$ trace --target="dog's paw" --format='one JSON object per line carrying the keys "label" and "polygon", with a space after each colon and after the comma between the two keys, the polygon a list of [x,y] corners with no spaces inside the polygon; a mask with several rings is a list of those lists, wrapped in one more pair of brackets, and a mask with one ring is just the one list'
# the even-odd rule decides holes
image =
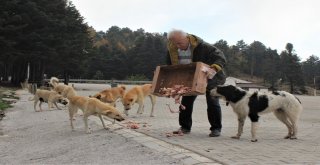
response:
{"label": "dog's paw", "polygon": [[297,139],[297,137],[295,136],[291,136],[290,139],[293,140]]}
{"label": "dog's paw", "polygon": [[150,115],[150,117],[156,117],[154,115]]}
{"label": "dog's paw", "polygon": [[291,137],[291,135],[287,135],[283,138],[286,139],[290,139]]}
{"label": "dog's paw", "polygon": [[255,139],[251,139],[251,142],[257,142],[259,140]]}
{"label": "dog's paw", "polygon": [[109,130],[111,128],[107,127],[104,127],[105,130]]}
{"label": "dog's paw", "polygon": [[230,138],[235,139],[240,139],[240,136],[233,136]]}

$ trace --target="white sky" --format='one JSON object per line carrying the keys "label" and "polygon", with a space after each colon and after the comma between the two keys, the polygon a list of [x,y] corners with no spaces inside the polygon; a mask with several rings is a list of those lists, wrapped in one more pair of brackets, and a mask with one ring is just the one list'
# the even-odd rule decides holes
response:
{"label": "white sky", "polygon": [[235,45],[237,41],[243,39],[247,44],[251,44],[255,40],[262,42],[268,47],[278,50],[278,53],[285,49],[286,42],[292,43],[297,54],[303,61],[312,55],[320,56],[320,0],[71,0],[84,18],[87,23],[98,31],[105,31],[115,24],[121,28],[126,27],[135,30],[142,27],[146,32],[167,32],[174,28],[183,30],[189,33],[194,34],[202,38],[209,43],[214,43],[221,39],[226,40],[229,45]]}

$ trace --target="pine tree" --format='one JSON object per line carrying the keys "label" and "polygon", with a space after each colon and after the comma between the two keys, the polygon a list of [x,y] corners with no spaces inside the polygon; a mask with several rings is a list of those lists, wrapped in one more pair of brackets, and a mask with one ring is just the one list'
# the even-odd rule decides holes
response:
{"label": "pine tree", "polygon": [[305,91],[304,86],[304,81],[302,73],[302,70],[299,57],[294,53],[293,46],[291,43],[287,43],[286,48],[287,49],[280,54],[281,64],[281,69],[283,73],[283,79],[287,80],[289,82],[290,88],[290,92],[292,93],[296,92],[294,87],[296,86],[300,88],[300,90]]}

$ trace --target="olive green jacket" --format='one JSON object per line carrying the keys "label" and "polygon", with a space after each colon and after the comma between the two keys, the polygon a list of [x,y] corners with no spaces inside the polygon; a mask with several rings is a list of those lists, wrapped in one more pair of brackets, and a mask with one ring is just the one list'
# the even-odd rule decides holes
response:
{"label": "olive green jacket", "polygon": [[[204,41],[200,38],[194,35],[188,34],[189,41],[190,41],[192,56],[192,62],[202,62],[209,65],[214,68],[217,72],[213,79],[209,79],[208,81],[207,90],[210,90],[218,85],[220,85],[224,84],[226,80],[226,76],[224,72],[224,68],[226,64],[226,60],[224,55],[222,51],[212,45],[209,44]],[[170,65],[174,65],[179,64],[178,53],[178,49],[172,42],[168,41],[167,46],[168,51],[167,52],[167,64]]]}

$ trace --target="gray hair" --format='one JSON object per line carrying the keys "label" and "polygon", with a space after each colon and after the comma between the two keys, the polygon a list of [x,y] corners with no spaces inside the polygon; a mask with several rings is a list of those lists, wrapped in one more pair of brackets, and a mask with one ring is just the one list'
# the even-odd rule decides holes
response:
{"label": "gray hair", "polygon": [[170,40],[171,40],[173,36],[178,34],[183,36],[186,37],[187,37],[188,34],[182,30],[174,29],[170,31],[169,31],[167,35],[167,39]]}

